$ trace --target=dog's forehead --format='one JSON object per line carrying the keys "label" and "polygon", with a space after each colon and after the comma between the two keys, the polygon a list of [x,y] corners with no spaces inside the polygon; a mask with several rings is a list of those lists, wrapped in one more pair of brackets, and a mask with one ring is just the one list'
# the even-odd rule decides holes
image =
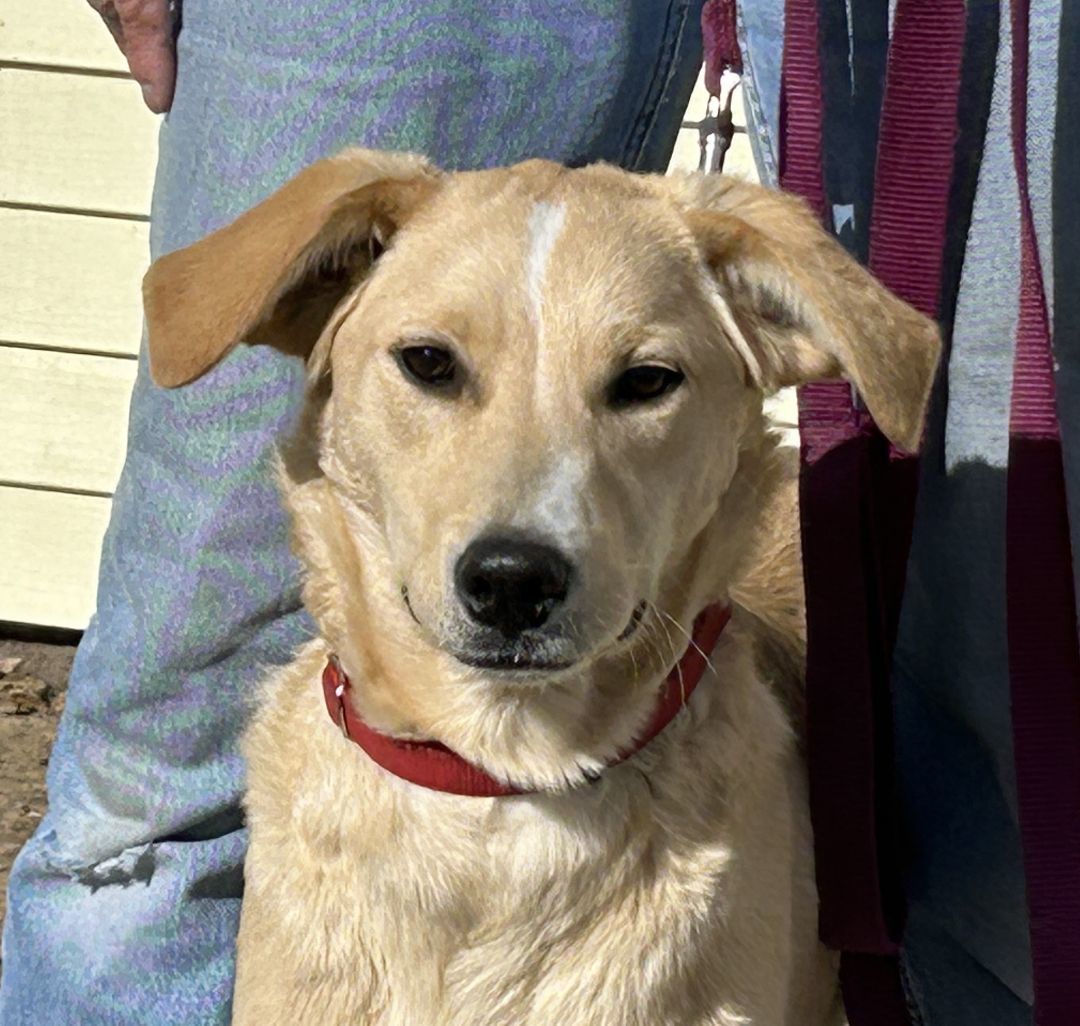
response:
{"label": "dog's forehead", "polygon": [[699,271],[698,249],[679,210],[654,181],[602,165],[572,170],[538,159],[511,168],[453,174],[403,233],[395,263],[415,284],[419,275],[433,297],[445,289],[459,294],[470,286],[482,292],[495,291],[503,302],[536,305],[543,294],[557,294],[564,309],[622,301],[641,309],[653,302],[667,304],[678,279],[693,280]]}
{"label": "dog's forehead", "polygon": [[515,238],[519,247],[530,248],[537,225],[537,211],[557,211],[565,230],[559,239],[559,249],[575,248],[600,252],[618,246],[628,232],[640,241],[643,234],[652,235],[655,243],[685,241],[687,231],[663,192],[653,181],[602,164],[573,170],[546,161],[534,160],[510,168],[453,175],[431,211],[444,226],[450,219],[466,230],[464,235],[482,241],[485,237],[504,245]]}

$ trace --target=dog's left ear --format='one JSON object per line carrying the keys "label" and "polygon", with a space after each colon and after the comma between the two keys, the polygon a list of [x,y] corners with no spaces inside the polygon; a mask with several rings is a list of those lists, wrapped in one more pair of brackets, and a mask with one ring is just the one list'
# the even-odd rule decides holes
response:
{"label": "dog's left ear", "polygon": [[785,194],[719,175],[681,182],[686,218],[719,289],[718,309],[753,382],[766,391],[841,376],[854,384],[885,436],[908,451],[917,450],[941,348],[938,326],[887,290],[826,232],[800,200]]}
{"label": "dog's left ear", "polygon": [[143,286],[151,375],[160,386],[177,387],[202,376],[239,342],[265,344],[307,358],[335,307],[370,267],[375,254],[439,186],[440,173],[419,156],[354,149],[314,164],[232,223],[192,245],[155,261],[146,275]]}

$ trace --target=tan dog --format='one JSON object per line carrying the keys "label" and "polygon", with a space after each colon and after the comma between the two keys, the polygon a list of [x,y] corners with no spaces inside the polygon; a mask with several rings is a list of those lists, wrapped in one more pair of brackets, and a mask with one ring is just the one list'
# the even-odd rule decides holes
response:
{"label": "tan dog", "polygon": [[[154,265],[145,283],[153,376],[168,387],[198,378],[241,340],[266,342],[310,359],[307,411],[281,474],[306,575],[305,600],[322,633],[271,679],[246,741],[250,835],[233,1021],[244,1026],[691,1026],[819,1026],[839,1018],[835,961],[817,942],[817,907],[803,765],[760,628],[781,628],[780,647],[798,651],[799,571],[791,524],[765,523],[781,475],[762,412],[762,395],[785,385],[842,374],[854,382],[890,439],[915,447],[939,351],[936,328],[860,269],[793,198],[723,177],[635,177],[603,165],[571,171],[539,160],[501,170],[445,176],[414,156],[352,151],[314,166],[232,225]],[[352,682],[353,710],[383,736],[437,740],[488,774],[528,792],[511,798],[433,792],[392,775],[343,737],[325,710],[319,677],[335,652]],[[663,678],[687,648],[689,625],[706,605],[729,601],[738,581],[755,615],[738,605],[687,708],[638,754],[617,762],[651,716]]]}

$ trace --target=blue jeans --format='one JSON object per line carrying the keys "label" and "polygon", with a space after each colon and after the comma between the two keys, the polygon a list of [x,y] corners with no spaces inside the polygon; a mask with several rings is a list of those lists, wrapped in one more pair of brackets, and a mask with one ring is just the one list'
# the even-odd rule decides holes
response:
{"label": "blue jeans", "polygon": [[[285,662],[312,629],[299,604],[297,576],[268,462],[276,442],[294,419],[300,397],[301,365],[268,349],[242,347],[203,381],[168,393],[150,383],[143,358],[132,401],[128,453],[104,546],[97,611],[77,654],[64,716],[48,772],[49,812],[13,866],[3,942],[1,1026],[193,1026],[228,1022],[246,836],[239,807],[244,775],[236,745],[256,686],[268,666]],[[664,169],[700,62],[700,0],[499,0],[484,5],[411,0],[380,4],[339,0],[185,0],[175,104],[163,125],[150,240],[155,257],[194,241],[254,204],[310,162],[351,144],[423,152],[445,167],[481,167],[540,155],[574,164],[603,159],[642,171]]]}

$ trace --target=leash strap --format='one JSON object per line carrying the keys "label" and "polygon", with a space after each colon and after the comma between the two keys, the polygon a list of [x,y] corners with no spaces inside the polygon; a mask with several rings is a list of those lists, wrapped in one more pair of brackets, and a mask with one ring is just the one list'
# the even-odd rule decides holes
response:
{"label": "leash strap", "polygon": [[701,17],[704,57],[704,84],[710,95],[719,96],[722,90],[721,80],[724,70],[742,73],[742,61],[737,34],[737,14],[735,0],[707,0],[702,9]]}
{"label": "leash strap", "polygon": [[1006,506],[1006,602],[1015,768],[1029,909],[1036,1026],[1070,1026],[1080,1017],[1080,663],[1070,537],[1048,310],[1029,195],[1026,151],[1029,0],[1012,0],[1012,136],[1021,210],[1021,268],[1019,319],[1014,364]]}
{"label": "leash strap", "polygon": [[[892,449],[844,383],[821,383],[800,389],[802,448],[801,500],[808,615],[808,751],[823,942],[843,952],[841,979],[851,1026],[898,1026],[909,1021],[897,962],[903,919],[889,680],[917,490],[917,460]],[[964,0],[898,0],[890,46],[880,128],[870,239],[870,269],[892,290],[931,317],[938,314],[965,28]],[[787,0],[781,103],[781,185],[803,195],[827,225],[828,207],[823,172],[824,117],[818,0]]]}
{"label": "leash strap", "polygon": [[[915,482],[912,462],[891,451],[886,457],[875,430],[843,389],[829,385],[805,389],[800,401],[804,448],[803,494],[809,618],[808,700],[813,811],[818,848],[823,940],[844,950],[842,979],[852,1026],[903,1022],[900,987],[889,967],[888,947],[898,941],[898,912],[889,903],[900,892],[884,856],[883,839],[889,837],[891,731],[888,727],[887,674],[902,590]],[[1080,740],[1080,652],[1049,316],[1028,190],[1026,146],[1029,0],[1012,0],[1013,53],[1012,131],[1021,209],[1021,278],[1010,426],[1006,535],[1006,595],[1015,763],[1029,905],[1036,1026],[1073,1024],[1080,1006]],[[871,268],[888,286],[929,315],[937,313],[965,23],[962,3],[899,0],[889,57],[871,232]],[[797,52],[785,66],[788,188],[803,192],[821,215],[826,210],[820,172],[820,76],[814,77],[817,44],[815,0],[789,0],[787,44]],[[828,532],[860,539],[858,549],[829,543]],[[813,107],[797,132],[791,118],[803,116],[801,104]],[[847,773],[868,786],[842,785]],[[868,642],[850,651],[852,637]]]}

